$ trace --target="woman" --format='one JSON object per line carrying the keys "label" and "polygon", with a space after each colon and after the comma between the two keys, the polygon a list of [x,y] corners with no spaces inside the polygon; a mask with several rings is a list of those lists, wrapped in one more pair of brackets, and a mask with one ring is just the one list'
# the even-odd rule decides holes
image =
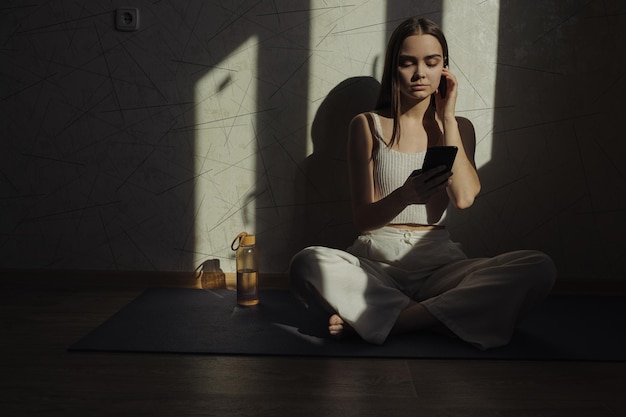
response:
{"label": "woman", "polygon": [[[390,334],[434,329],[452,334],[482,350],[508,344],[519,316],[545,298],[555,281],[555,268],[550,258],[538,251],[517,251],[490,258],[468,259],[457,244],[451,241],[444,225],[447,208],[464,209],[470,207],[481,188],[474,162],[475,135],[470,121],[454,116],[458,89],[457,80],[447,67],[448,49],[444,35],[435,23],[426,19],[411,18],[405,21],[394,31],[388,44],[381,87],[376,111],[358,115],[351,122],[348,143],[348,158],[354,220],[362,234],[347,251],[321,247],[309,247],[297,254],[291,262],[290,273],[293,289],[309,303],[320,303],[329,314],[329,334],[336,336],[353,331],[368,342],[382,344]],[[456,146],[458,150],[451,172],[443,166],[413,175],[413,171],[422,166],[427,147],[443,145]]]}

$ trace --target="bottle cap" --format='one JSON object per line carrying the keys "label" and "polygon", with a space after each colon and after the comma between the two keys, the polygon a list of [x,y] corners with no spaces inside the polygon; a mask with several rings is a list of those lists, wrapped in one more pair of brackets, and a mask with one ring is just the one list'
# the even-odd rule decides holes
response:
{"label": "bottle cap", "polygon": [[247,246],[255,245],[255,235],[245,235],[241,240],[241,244]]}

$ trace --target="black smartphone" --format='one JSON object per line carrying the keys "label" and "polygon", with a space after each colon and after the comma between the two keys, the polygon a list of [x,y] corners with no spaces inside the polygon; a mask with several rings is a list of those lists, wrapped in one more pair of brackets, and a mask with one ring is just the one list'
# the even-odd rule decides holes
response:
{"label": "black smartphone", "polygon": [[422,172],[425,172],[438,166],[445,165],[447,169],[447,171],[451,171],[458,149],[458,147],[454,146],[436,146],[427,148],[427,150],[422,168]]}
{"label": "black smartphone", "polygon": [[[442,99],[446,98],[447,92],[447,81],[446,77],[442,75],[440,81],[439,88],[438,86],[438,91]],[[444,68],[448,68],[448,58],[444,56]]]}

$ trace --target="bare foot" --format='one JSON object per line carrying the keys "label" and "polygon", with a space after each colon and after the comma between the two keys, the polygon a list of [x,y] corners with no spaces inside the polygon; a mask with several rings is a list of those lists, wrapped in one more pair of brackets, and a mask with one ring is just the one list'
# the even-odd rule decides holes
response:
{"label": "bare foot", "polygon": [[338,314],[333,314],[329,319],[329,325],[328,327],[330,335],[337,338],[341,338],[354,333],[354,330],[347,324],[344,321]]}

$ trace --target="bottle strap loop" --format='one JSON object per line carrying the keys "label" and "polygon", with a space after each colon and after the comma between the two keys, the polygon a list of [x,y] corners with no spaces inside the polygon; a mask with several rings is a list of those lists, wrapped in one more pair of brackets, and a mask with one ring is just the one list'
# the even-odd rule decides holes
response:
{"label": "bottle strap loop", "polygon": [[[242,239],[249,235],[245,232],[241,232],[236,236],[231,245],[231,249],[236,252],[239,247],[240,247]],[[237,244],[235,248],[235,246],[236,242]]]}

